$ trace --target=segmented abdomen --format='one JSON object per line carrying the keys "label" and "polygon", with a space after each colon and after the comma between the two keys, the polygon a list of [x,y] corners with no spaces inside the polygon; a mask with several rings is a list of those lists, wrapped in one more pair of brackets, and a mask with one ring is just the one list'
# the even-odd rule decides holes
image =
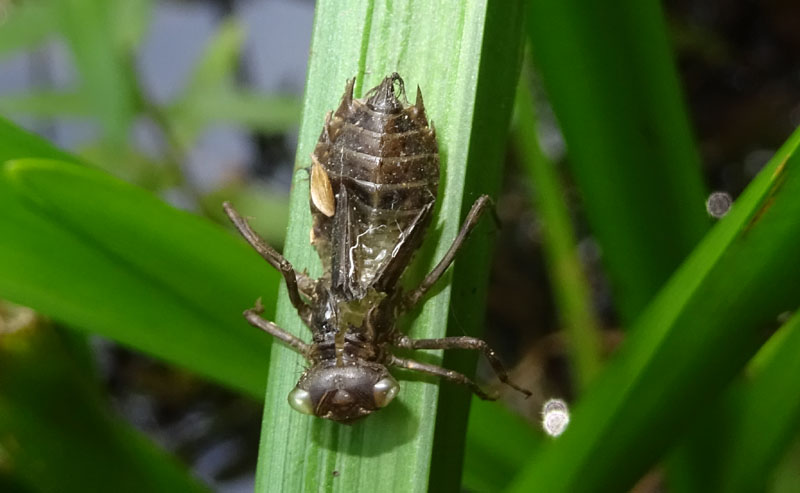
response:
{"label": "segmented abdomen", "polygon": [[331,287],[350,297],[362,297],[370,287],[384,291],[392,288],[420,243],[430,220],[437,192],[439,173],[438,153],[434,129],[428,125],[420,91],[414,106],[406,103],[402,79],[395,73],[373,89],[362,99],[352,99],[353,80],[349,80],[340,107],[328,117],[313,155],[311,207],[314,218],[312,240],[320,255],[325,272],[331,272]]}

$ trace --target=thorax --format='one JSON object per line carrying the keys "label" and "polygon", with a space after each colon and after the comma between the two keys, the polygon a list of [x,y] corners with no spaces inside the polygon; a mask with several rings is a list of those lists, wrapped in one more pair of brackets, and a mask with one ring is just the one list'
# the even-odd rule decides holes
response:
{"label": "thorax", "polygon": [[330,289],[330,285],[323,280],[318,285],[315,294],[314,312],[312,318],[313,344],[311,358],[316,362],[335,359],[338,365],[359,360],[380,361],[384,354],[383,346],[393,333],[392,312],[392,301],[387,294],[371,289],[367,291],[363,297],[355,298],[347,298]]}

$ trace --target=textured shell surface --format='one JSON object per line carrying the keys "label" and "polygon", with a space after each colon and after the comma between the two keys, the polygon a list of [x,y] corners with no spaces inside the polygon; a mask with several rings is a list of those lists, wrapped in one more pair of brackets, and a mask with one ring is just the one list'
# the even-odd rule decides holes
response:
{"label": "textured shell surface", "polygon": [[405,292],[397,283],[423,240],[431,221],[439,184],[439,158],[435,131],[427,119],[421,92],[418,87],[414,105],[407,102],[403,79],[395,72],[359,99],[353,97],[355,78],[348,81],[339,107],[326,115],[324,125],[311,159],[310,178],[311,240],[321,259],[324,274],[313,281],[260,238],[228,202],[223,206],[239,231],[262,256],[283,275],[291,302],[312,334],[310,344],[260,316],[264,308],[259,304],[244,312],[248,322],[274,336],[305,357],[310,364],[288,396],[289,403],[296,411],[344,423],[352,422],[389,405],[401,388],[388,369],[398,367],[439,377],[468,387],[480,398],[493,399],[470,378],[458,372],[394,354],[392,349],[465,349],[482,351],[502,382],[529,396],[530,392],[511,383],[496,354],[484,341],[467,336],[415,340],[396,328],[396,320],[419,305],[448,268],[460,246],[492,201],[486,194],[476,200],[447,253],[415,288]]}
{"label": "textured shell surface", "polygon": [[312,241],[322,261],[325,281],[330,281],[330,290],[347,299],[363,298],[369,289],[384,293],[392,291],[414,253],[419,248],[431,218],[438,188],[439,172],[438,148],[434,129],[428,122],[420,89],[413,105],[407,102],[403,80],[398,74],[392,74],[358,100],[353,98],[354,78],[348,81],[337,111],[327,114],[322,132],[312,156],[311,189],[311,209],[313,217]]}

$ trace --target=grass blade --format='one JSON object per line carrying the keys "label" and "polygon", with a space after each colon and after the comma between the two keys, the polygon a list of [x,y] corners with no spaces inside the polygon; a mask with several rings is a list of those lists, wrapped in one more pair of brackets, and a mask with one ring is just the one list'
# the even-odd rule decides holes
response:
{"label": "grass blade", "polygon": [[[77,165],[74,158],[0,118],[0,163],[17,158],[16,162],[0,164],[0,278],[0,297],[26,305],[72,326],[100,333],[123,343],[181,365],[253,395],[263,393],[270,340],[247,324],[240,315],[260,294],[271,311],[276,296],[278,276],[243,241],[197,217],[174,209],[150,194],[93,169]],[[26,156],[61,160],[18,160]]]}
{"label": "grass blade", "polygon": [[569,429],[553,443],[541,449],[514,483],[511,491],[616,491],[628,488],[662,455],[694,417],[692,410],[715,399],[765,340],[765,329],[776,327],[778,315],[797,306],[800,295],[800,263],[785,261],[794,257],[800,237],[800,152],[796,152],[800,139],[798,129],[738,199],[731,210],[706,237],[639,318],[628,339],[573,412]]}
{"label": "grass blade", "polygon": [[270,342],[245,322],[240,313],[260,295],[269,300],[274,294],[278,277],[241,240],[197,217],[170,207],[148,193],[98,171],[57,161],[19,160],[5,163],[0,171],[0,233],[0,295],[77,327],[99,333],[124,344],[178,364],[246,392],[258,393],[264,388],[265,360]]}
{"label": "grass blade", "polygon": [[204,492],[209,490],[192,478],[184,468],[117,417],[93,380],[89,369],[77,362],[72,353],[76,341],[41,324],[4,334],[0,338],[0,451],[3,455],[3,465],[0,476],[13,475],[21,484],[16,488],[2,491],[42,491],[76,493],[91,491],[106,491],[112,483],[116,492],[162,491]]}
{"label": "grass blade", "polygon": [[0,29],[0,60],[20,50],[33,48],[47,40],[57,26],[57,15],[51,3],[39,2],[4,2],[0,7],[0,18],[2,22],[2,29]]}
{"label": "grass blade", "polygon": [[[318,138],[325,113],[338,105],[346,79],[357,76],[357,97],[392,71],[400,72],[410,89],[421,86],[429,117],[435,120],[443,166],[442,190],[434,232],[428,237],[439,238],[438,247],[431,241],[420,257],[419,272],[442,255],[459,227],[459,220],[479,189],[482,172],[489,192],[502,171],[495,165],[504,139],[519,59],[519,2],[399,1],[393,2],[353,1],[343,8],[340,2],[325,0],[318,2],[296,166],[308,167],[309,155]],[[427,491],[434,430],[432,419],[437,399],[437,387],[429,382],[402,380],[399,401],[367,420],[348,427],[297,414],[286,405],[286,394],[295,384],[302,367],[301,358],[288,349],[274,347],[266,398],[256,491],[372,491],[378,486],[389,491]],[[295,175],[286,252],[293,264],[319,275],[318,258],[309,243],[308,178],[302,170]],[[413,336],[442,336],[446,325],[451,290],[446,285],[429,301],[410,329]],[[276,323],[297,335],[308,336],[282,290]],[[516,32],[518,40],[503,47],[491,45],[491,39],[513,39]],[[488,83],[493,69],[503,84],[493,89]],[[480,293],[482,282],[475,280],[463,290],[468,293],[474,286]],[[442,22],[441,12],[448,12],[448,22]],[[462,452],[457,445],[452,453],[457,458]],[[489,143],[485,150],[478,147],[478,142]],[[480,255],[489,257],[485,246]]]}
{"label": "grass blade", "polygon": [[113,3],[100,0],[58,0],[55,4],[60,28],[69,45],[77,68],[81,75],[81,89],[86,96],[86,100],[91,103],[91,109],[101,122],[103,131],[111,147],[123,146],[127,140],[135,109],[132,81],[127,74],[123,54],[116,50],[118,43],[112,28],[116,24],[111,20],[115,11]]}
{"label": "grass blade", "polygon": [[[95,331],[195,370],[254,396],[263,390],[270,341],[244,323],[239,314],[259,291],[274,297],[277,277],[243,242],[196,218],[173,209],[148,194],[93,169],[78,166],[74,158],[0,118],[0,297],[18,301],[74,326]],[[206,491],[165,454],[112,415],[91,380],[91,372],[77,364],[69,345],[44,327],[0,337],[0,449],[3,462],[0,483],[11,488],[32,488],[38,491],[102,491],[111,483],[121,491]],[[9,467],[15,483],[7,484]],[[28,159],[22,157],[59,159],[63,161]]]}
{"label": "grass blade", "polygon": [[18,94],[5,94],[0,97],[0,110],[5,114],[17,114],[21,115],[52,118],[62,116],[88,116],[88,109],[83,92],[30,91]]}
{"label": "grass blade", "polygon": [[577,390],[582,391],[601,369],[601,340],[600,327],[592,304],[591,289],[578,256],[577,244],[559,176],[552,162],[545,156],[538,142],[537,123],[533,99],[524,77],[517,89],[516,103],[516,126],[513,137],[531,184],[531,189],[535,191],[534,205],[542,220],[542,239],[550,279],[553,286],[559,316],[566,339]]}
{"label": "grass blade", "polygon": [[684,446],[677,451],[673,471],[684,475],[670,480],[671,485],[680,491],[699,491],[712,489],[729,492],[746,492],[763,490],[768,481],[771,470],[789,448],[800,430],[800,361],[800,315],[795,314],[768,342],[751,362],[745,380],[734,383],[719,402],[709,408],[697,422]]}
{"label": "grass blade", "polygon": [[525,464],[532,446],[542,441],[544,435],[522,418],[500,405],[474,398],[471,407],[464,466],[464,487],[468,491],[484,492],[504,490],[515,475]]}
{"label": "grass blade", "polygon": [[192,142],[200,132],[214,122],[222,122],[240,125],[266,133],[281,133],[298,126],[300,111],[300,102],[298,98],[290,96],[255,94],[231,88],[224,88],[184,102],[170,109],[170,114],[177,123],[177,131],[183,143]]}
{"label": "grass blade", "polygon": [[613,285],[617,307],[626,325],[633,321],[705,233],[709,225],[703,206],[705,196],[697,152],[693,143],[669,49],[663,15],[657,0],[630,0],[612,5],[574,0],[541,0],[529,2],[529,32],[536,64],[567,143],[570,167],[581,193],[588,221],[602,249],[604,263]]}
{"label": "grass blade", "polygon": [[22,129],[0,116],[0,163],[13,159],[30,158],[54,159],[72,163],[80,164],[82,161],[66,152],[55,147],[45,140],[33,134]]}

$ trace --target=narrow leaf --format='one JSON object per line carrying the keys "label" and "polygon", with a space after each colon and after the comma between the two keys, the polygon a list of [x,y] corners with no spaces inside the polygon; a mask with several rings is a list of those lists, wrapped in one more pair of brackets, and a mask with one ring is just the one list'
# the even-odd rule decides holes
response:
{"label": "narrow leaf", "polygon": [[553,443],[541,449],[514,483],[511,491],[616,491],[630,488],[693,421],[695,408],[708,405],[745,365],[777,323],[779,314],[797,307],[800,296],[800,263],[786,261],[794,256],[800,240],[800,153],[800,130],[796,131],[736,202],[730,212],[709,233],[637,321],[620,351],[574,410],[568,430]]}
{"label": "narrow leaf", "polygon": [[[70,350],[75,344],[64,335],[40,323],[0,336],[0,449],[3,459],[0,477],[10,474],[32,491],[74,493],[93,491],[106,491],[112,483],[117,492],[166,491],[204,492],[209,490],[189,475],[183,466],[160,450],[116,416],[83,365],[77,363]],[[18,489],[5,489],[2,491],[27,491]]]}
{"label": "narrow leaf", "polygon": [[20,94],[3,94],[0,98],[0,110],[5,114],[20,115],[40,117],[86,116],[90,114],[83,92],[28,91]]}
{"label": "narrow leaf", "polygon": [[187,84],[184,94],[185,101],[190,102],[196,97],[209,92],[214,91],[231,82],[237,65],[244,37],[244,31],[241,25],[231,19],[220,25],[214,36],[207,45]]}
{"label": "narrow leaf", "polygon": [[519,416],[497,403],[482,401],[476,398],[472,401],[464,465],[464,487],[469,491],[485,492],[503,490],[524,465],[532,447],[542,442],[544,435]]}
{"label": "narrow leaf", "polygon": [[121,0],[112,0],[111,5],[112,12],[111,19],[114,24],[112,30],[115,37],[115,47],[119,53],[134,53],[136,49],[146,33],[150,23],[153,9],[154,0],[139,0],[135,1]]}
{"label": "narrow leaf", "polygon": [[286,132],[299,124],[301,106],[298,98],[289,96],[258,94],[230,89],[225,89],[207,95],[191,104],[181,108],[181,117],[186,119],[185,123],[198,130],[213,122],[223,122],[237,124],[267,133],[277,133]]}
{"label": "narrow leaf", "polygon": [[278,276],[241,240],[195,216],[172,208],[148,193],[95,170],[61,162],[28,159],[5,163],[0,172],[0,295],[82,329],[99,333],[132,347],[173,362],[253,395],[263,391],[266,361],[270,340],[243,320],[240,313],[259,296],[268,301],[273,298]]}
{"label": "narrow leaf", "polygon": [[[462,215],[481,191],[491,192],[499,181],[501,149],[504,142],[520,55],[520,2],[481,1],[469,2],[408,0],[386,3],[363,0],[350,2],[345,9],[339,1],[318,1],[296,166],[303,169],[310,164],[309,156],[320,134],[325,113],[337,107],[347,79],[356,76],[356,98],[394,71],[400,73],[412,95],[418,85],[424,95],[427,114],[436,124],[442,167],[442,176],[437,218],[414,273],[418,276],[443,254],[456,234]],[[433,455],[434,425],[438,388],[431,380],[402,379],[399,397],[388,408],[350,427],[295,413],[286,403],[286,396],[296,383],[303,364],[301,356],[275,345],[266,396],[256,491],[373,491],[377,487],[387,491],[427,491],[432,455],[441,458],[451,437],[450,467],[437,467],[448,479],[431,478],[432,490],[458,489],[466,405],[459,404],[454,429],[436,439],[442,450]],[[418,338],[444,336],[451,294],[473,304],[459,320],[467,333],[482,322],[480,316],[469,316],[482,310],[489,251],[483,244],[474,255],[459,256],[454,276],[466,276],[470,266],[483,271],[451,289],[445,282],[415,320],[409,332]],[[310,222],[307,172],[298,170],[295,175],[286,253],[295,266],[319,275],[319,259],[307,241]],[[308,335],[282,291],[276,323],[306,340]],[[469,401],[467,390],[444,385]],[[436,420],[436,426],[443,429],[447,424]],[[487,233],[472,235],[480,241]],[[441,12],[448,12],[444,23]]]}
{"label": "narrow leaf", "polygon": [[113,11],[111,3],[101,0],[59,0],[55,2],[60,28],[67,40],[81,79],[81,89],[90,103],[92,112],[98,117],[109,143],[113,145],[122,145],[126,143],[134,112],[133,82],[126,71],[126,62],[122,53],[111,48],[116,46],[114,37],[112,17]]}
{"label": "narrow leaf", "polygon": [[56,32],[57,24],[57,17],[51,2],[28,1],[22,2],[12,2],[6,1],[0,4],[0,59],[22,50],[34,48]]}
{"label": "narrow leaf", "polygon": [[8,160],[32,157],[47,159],[54,159],[74,163],[81,163],[81,161],[68,153],[57,148],[42,138],[32,133],[26,131],[22,129],[0,116],[0,163]]}
{"label": "narrow leaf", "polygon": [[602,250],[604,262],[614,289],[614,299],[626,325],[633,321],[705,233],[709,223],[703,208],[705,197],[697,152],[691,136],[668,43],[664,17],[657,0],[628,0],[612,4],[577,0],[540,0],[529,2],[528,26],[535,62],[564,135],[568,150],[568,162],[580,191],[588,221]]}
{"label": "narrow leaf", "polygon": [[555,166],[543,152],[538,142],[537,121],[533,99],[526,81],[523,77],[517,89],[516,108],[516,127],[513,136],[533,192],[533,203],[542,223],[542,244],[545,254],[549,278],[553,288],[560,321],[566,338],[568,351],[577,389],[581,392],[601,369],[601,356],[600,325],[594,313],[590,286],[580,261],[575,235],[565,199],[566,195]]}
{"label": "narrow leaf", "polygon": [[746,492],[763,490],[768,482],[771,470],[789,449],[800,430],[800,357],[800,315],[795,314],[768,342],[749,366],[747,377],[731,386],[720,401],[708,407],[698,418],[684,446],[680,448],[673,464],[683,477],[670,479],[672,485],[684,491],[716,490],[730,492]]}

